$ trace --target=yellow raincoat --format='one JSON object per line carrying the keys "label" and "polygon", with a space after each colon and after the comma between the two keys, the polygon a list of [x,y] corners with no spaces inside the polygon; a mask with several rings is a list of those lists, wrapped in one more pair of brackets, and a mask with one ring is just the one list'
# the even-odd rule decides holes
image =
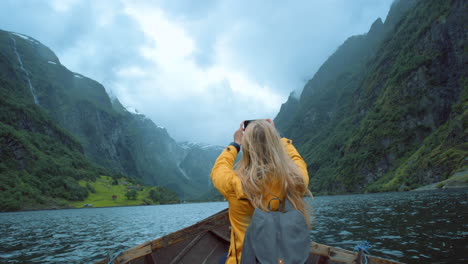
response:
{"label": "yellow raincoat", "polygon": [[[237,149],[233,146],[227,146],[217,159],[211,173],[211,178],[214,185],[223,196],[225,197],[229,204],[229,217],[231,225],[231,242],[228,255],[227,264],[236,264],[236,253],[239,264],[240,262],[242,249],[245,233],[250,223],[254,209],[248,200],[242,189],[240,178],[235,173],[233,169],[236,158],[238,154]],[[291,140],[282,137],[282,141],[287,152],[290,157],[303,173],[306,186],[308,185],[309,179],[306,164],[293,145]],[[279,193],[279,186],[269,186],[272,193],[265,195],[265,205],[274,197],[284,198],[284,194]],[[271,210],[278,210],[279,203],[276,199],[271,202]]]}

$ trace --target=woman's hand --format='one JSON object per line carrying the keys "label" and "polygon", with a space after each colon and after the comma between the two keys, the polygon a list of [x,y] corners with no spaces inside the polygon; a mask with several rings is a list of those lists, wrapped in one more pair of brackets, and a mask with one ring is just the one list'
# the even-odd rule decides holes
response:
{"label": "woman's hand", "polygon": [[274,128],[275,126],[275,125],[272,119],[265,119],[265,121],[266,121],[272,125]]}
{"label": "woman's hand", "polygon": [[241,145],[241,141],[243,136],[243,126],[244,122],[243,121],[240,125],[239,129],[235,131],[233,138],[234,136],[234,142],[240,145]]}

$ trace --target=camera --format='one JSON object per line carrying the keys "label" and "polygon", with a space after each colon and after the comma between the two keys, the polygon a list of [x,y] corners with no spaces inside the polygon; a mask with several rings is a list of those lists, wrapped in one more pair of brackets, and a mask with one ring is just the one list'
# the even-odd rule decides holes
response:
{"label": "camera", "polygon": [[245,120],[243,124],[243,130],[245,130],[249,123],[250,123],[254,121],[257,121],[255,120]]}

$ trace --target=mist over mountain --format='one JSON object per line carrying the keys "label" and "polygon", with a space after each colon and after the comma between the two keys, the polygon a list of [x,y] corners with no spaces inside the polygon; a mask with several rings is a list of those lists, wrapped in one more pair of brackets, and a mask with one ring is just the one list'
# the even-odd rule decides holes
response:
{"label": "mist over mountain", "polygon": [[[401,0],[394,2],[385,20],[377,18],[366,34],[350,37],[330,56],[303,88],[302,93],[292,92],[275,117],[276,126],[284,136],[292,139],[308,164],[312,191],[319,193],[358,193],[384,191],[406,191],[437,182],[439,188],[467,183],[467,134],[467,59],[466,2],[459,0],[445,1]],[[124,107],[117,97],[108,94],[101,83],[64,67],[53,51],[32,37],[17,33],[0,30],[0,210],[13,210],[58,207],[66,207],[70,201],[83,201],[94,190],[81,182],[94,182],[104,175],[116,179],[123,177],[152,186],[159,186],[175,191],[181,200],[204,200],[220,197],[212,186],[209,176],[213,164],[223,147],[191,142],[176,142],[164,127],[159,126],[146,116],[131,108]],[[226,103],[224,107],[233,113],[232,107]],[[198,111],[187,107],[186,111]]]}
{"label": "mist over mountain", "polygon": [[303,0],[278,2],[225,0],[221,1],[138,1],[48,0],[42,1],[16,0],[12,1],[0,1],[0,28],[34,37],[53,50],[67,68],[99,82],[108,90],[115,94],[123,105],[133,107],[167,130],[176,141],[197,141],[223,145],[230,142],[232,133],[243,119],[273,118],[291,90],[300,90],[325,60],[348,36],[365,33],[376,17],[385,17],[393,0],[352,0],[315,1]]}
{"label": "mist over mountain", "polygon": [[[166,129],[158,126],[145,116],[128,110],[115,98],[111,98],[100,83],[80,74],[69,71],[51,50],[31,37],[16,33],[0,31],[1,101],[2,112],[0,123],[2,127],[1,140],[1,175],[6,178],[2,183],[2,191],[17,190],[18,185],[24,185],[45,197],[51,196],[56,184],[51,183],[39,190],[34,187],[34,181],[47,179],[49,173],[56,175],[58,181],[65,181],[65,189],[78,189],[80,194],[75,199],[82,199],[87,193],[75,183],[77,179],[94,179],[100,175],[124,175],[138,179],[147,184],[167,187],[177,192],[181,199],[196,199],[212,189],[211,184],[208,180],[211,167],[217,155],[223,149],[216,146],[187,143],[179,144],[167,133]],[[42,164],[42,156],[45,163],[53,163],[71,155],[65,164],[58,164],[51,169],[48,164]]]}
{"label": "mist over mountain", "polygon": [[311,189],[321,193],[337,193],[410,190],[428,184],[440,182],[440,186],[445,186],[444,180],[461,177],[466,184],[468,144],[467,139],[467,60],[466,1],[432,1],[400,0],[393,4],[384,24],[380,18],[375,21],[367,34],[350,37],[333,53],[306,85],[299,99],[292,96],[283,104],[275,122],[280,131],[294,140],[306,160],[311,178]]}

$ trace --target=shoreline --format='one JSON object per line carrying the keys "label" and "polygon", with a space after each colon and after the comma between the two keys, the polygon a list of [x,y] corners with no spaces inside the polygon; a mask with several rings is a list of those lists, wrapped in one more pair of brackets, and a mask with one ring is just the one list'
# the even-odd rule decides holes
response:
{"label": "shoreline", "polygon": [[195,202],[175,203],[153,204],[128,205],[103,206],[91,207],[71,207],[73,206],[61,207],[56,206],[54,207],[32,208],[30,208],[13,211],[1,211],[0,214],[3,213],[8,213],[25,212],[38,211],[42,211],[69,210],[91,209],[113,208],[126,207],[130,207],[151,206],[160,206],[178,204],[187,204],[200,203],[219,202],[223,202],[225,201],[215,200],[213,201],[199,201]]}
{"label": "shoreline", "polygon": [[[67,206],[61,207],[57,206],[36,208],[28,208],[20,210],[12,211],[4,211],[0,212],[1,213],[29,212],[32,211],[47,211],[52,210],[89,209],[115,208],[121,207],[144,206],[172,205],[173,204],[186,204],[218,202],[226,202],[221,200],[215,200],[211,201],[198,201],[179,203],[152,204],[130,205],[103,206],[99,207],[77,207]],[[352,193],[330,194],[314,194],[313,197],[333,196],[348,195],[366,195],[370,194],[391,193],[417,192],[422,191],[446,190],[446,191],[462,189],[468,189],[468,184],[451,185],[447,187],[435,187],[442,182],[438,182],[440,183],[436,183],[420,187],[419,188],[407,191],[398,191],[384,192],[362,193]]]}
{"label": "shoreline", "polygon": [[468,188],[468,170],[464,170],[464,171],[457,172],[447,179],[446,180],[431,184],[420,187],[410,191],[423,191],[428,190],[447,189],[451,189]]}

